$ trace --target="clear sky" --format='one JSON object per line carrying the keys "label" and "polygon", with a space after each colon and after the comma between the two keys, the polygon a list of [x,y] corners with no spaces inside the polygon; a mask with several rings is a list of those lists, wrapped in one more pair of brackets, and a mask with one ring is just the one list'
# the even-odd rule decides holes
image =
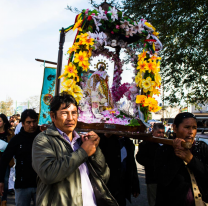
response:
{"label": "clear sky", "polygon": [[[65,9],[68,5],[75,7],[81,10],[93,7],[88,2],[88,0],[37,0],[33,1],[29,0],[0,0],[0,26],[1,30],[0,41],[0,101],[5,101],[7,97],[11,97],[16,102],[20,102],[24,101],[31,96],[40,95],[42,86],[43,76],[43,63],[35,61],[36,58],[57,62],[59,42],[59,29],[68,27],[68,26],[73,24],[76,14],[70,11]],[[121,82],[131,82],[132,80],[133,73],[129,71],[124,71],[122,76],[126,78]],[[66,51],[69,47],[67,43],[64,49]],[[49,67],[54,65],[45,65]]]}

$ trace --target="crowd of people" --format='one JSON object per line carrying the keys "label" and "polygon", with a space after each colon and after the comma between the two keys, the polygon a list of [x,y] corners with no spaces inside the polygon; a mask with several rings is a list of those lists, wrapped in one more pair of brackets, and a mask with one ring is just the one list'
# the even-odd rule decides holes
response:
{"label": "crowd of people", "polygon": [[[173,125],[173,146],[145,141],[141,142],[137,153],[135,155],[135,146],[131,139],[119,135],[103,133],[97,134],[93,131],[83,134],[75,132],[78,118],[78,106],[76,101],[71,95],[65,94],[54,96],[50,104],[50,115],[53,123],[44,131],[38,126],[38,115],[33,109],[27,109],[21,113],[21,120],[19,115],[12,116],[9,120],[4,114],[0,114],[0,205],[7,206],[8,182],[10,168],[15,164],[16,173],[15,178],[15,202],[17,206],[30,206],[32,201],[33,205],[44,206],[62,206],[126,206],[126,199],[131,202],[132,195],[135,199],[142,191],[140,187],[136,164],[136,160],[139,164],[144,165],[147,188],[147,192],[148,202],[150,206],[194,206],[205,205],[208,200],[208,146],[203,142],[195,142],[195,137],[197,130],[197,123],[194,115],[187,112],[178,114],[175,118]],[[153,136],[157,137],[164,138],[165,129],[163,123],[155,123],[151,131]],[[192,144],[191,149],[182,148],[182,142],[187,142]]]}

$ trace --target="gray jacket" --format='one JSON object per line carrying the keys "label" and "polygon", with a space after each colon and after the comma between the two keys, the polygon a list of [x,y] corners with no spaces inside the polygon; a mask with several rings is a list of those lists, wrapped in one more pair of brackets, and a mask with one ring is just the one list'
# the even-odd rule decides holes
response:
{"label": "gray jacket", "polygon": [[95,195],[97,203],[97,206],[118,206],[118,204],[105,185],[109,179],[110,173],[109,169],[105,161],[105,159],[99,147],[97,149],[94,155],[89,158],[84,149],[80,148],[74,152],[70,144],[62,137],[54,126],[52,126],[45,131],[40,133],[35,139],[33,143],[32,154],[32,165],[38,176],[38,183],[36,195],[36,202],[38,206],[81,206],[83,205],[80,173],[78,168],[82,163],[87,162],[90,174],[90,179]]}

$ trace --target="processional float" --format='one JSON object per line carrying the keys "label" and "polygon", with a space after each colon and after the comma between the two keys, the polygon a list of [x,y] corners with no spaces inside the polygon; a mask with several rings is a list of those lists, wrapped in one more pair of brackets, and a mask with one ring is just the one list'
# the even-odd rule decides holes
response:
{"label": "processional float", "polygon": [[[149,112],[156,112],[161,109],[153,95],[160,95],[159,89],[161,84],[160,67],[160,60],[159,53],[162,48],[162,44],[159,39],[155,28],[148,22],[144,18],[136,22],[117,9],[104,1],[98,8],[92,10],[86,9],[76,16],[74,24],[68,27],[60,29],[60,37],[55,88],[55,94],[62,92],[66,92],[74,97],[79,104],[79,118],[76,130],[80,132],[87,132],[92,130],[98,133],[107,133],[121,135],[131,138],[144,140],[172,145],[172,140],[152,137],[151,134],[145,133],[148,124],[146,124]],[[128,59],[134,69],[134,74],[133,83],[127,83],[121,84],[121,79],[122,69],[124,62],[120,58],[120,52],[122,48],[128,57]],[[109,61],[114,61],[114,70],[112,87],[110,88],[108,80],[109,76],[106,71],[107,67],[107,63],[102,60],[95,64],[96,71],[92,71],[88,68],[93,58],[100,55],[106,57]],[[62,74],[63,47],[65,40],[65,35],[72,30],[77,32],[72,46],[68,51],[69,56],[68,63],[65,67]],[[123,108],[119,101],[124,97],[127,99],[131,106],[128,110]],[[189,149],[190,145],[187,144],[183,146]],[[111,51],[109,47],[114,48],[115,51]],[[140,47],[140,53],[137,52]]]}

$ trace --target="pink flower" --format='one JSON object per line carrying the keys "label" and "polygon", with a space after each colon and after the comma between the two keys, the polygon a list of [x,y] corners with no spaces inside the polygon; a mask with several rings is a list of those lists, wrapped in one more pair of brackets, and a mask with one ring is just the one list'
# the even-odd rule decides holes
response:
{"label": "pink flower", "polygon": [[111,31],[111,34],[114,34],[114,31]]}
{"label": "pink flower", "polygon": [[85,14],[87,14],[89,10],[90,9],[86,9]]}
{"label": "pink flower", "polygon": [[126,38],[129,38],[129,36],[126,36]]}
{"label": "pink flower", "polygon": [[105,15],[106,14],[109,12],[105,11]]}
{"label": "pink flower", "polygon": [[116,25],[116,29],[120,29],[120,26],[118,25]]}
{"label": "pink flower", "polygon": [[95,13],[90,14],[93,16],[95,16]]}

